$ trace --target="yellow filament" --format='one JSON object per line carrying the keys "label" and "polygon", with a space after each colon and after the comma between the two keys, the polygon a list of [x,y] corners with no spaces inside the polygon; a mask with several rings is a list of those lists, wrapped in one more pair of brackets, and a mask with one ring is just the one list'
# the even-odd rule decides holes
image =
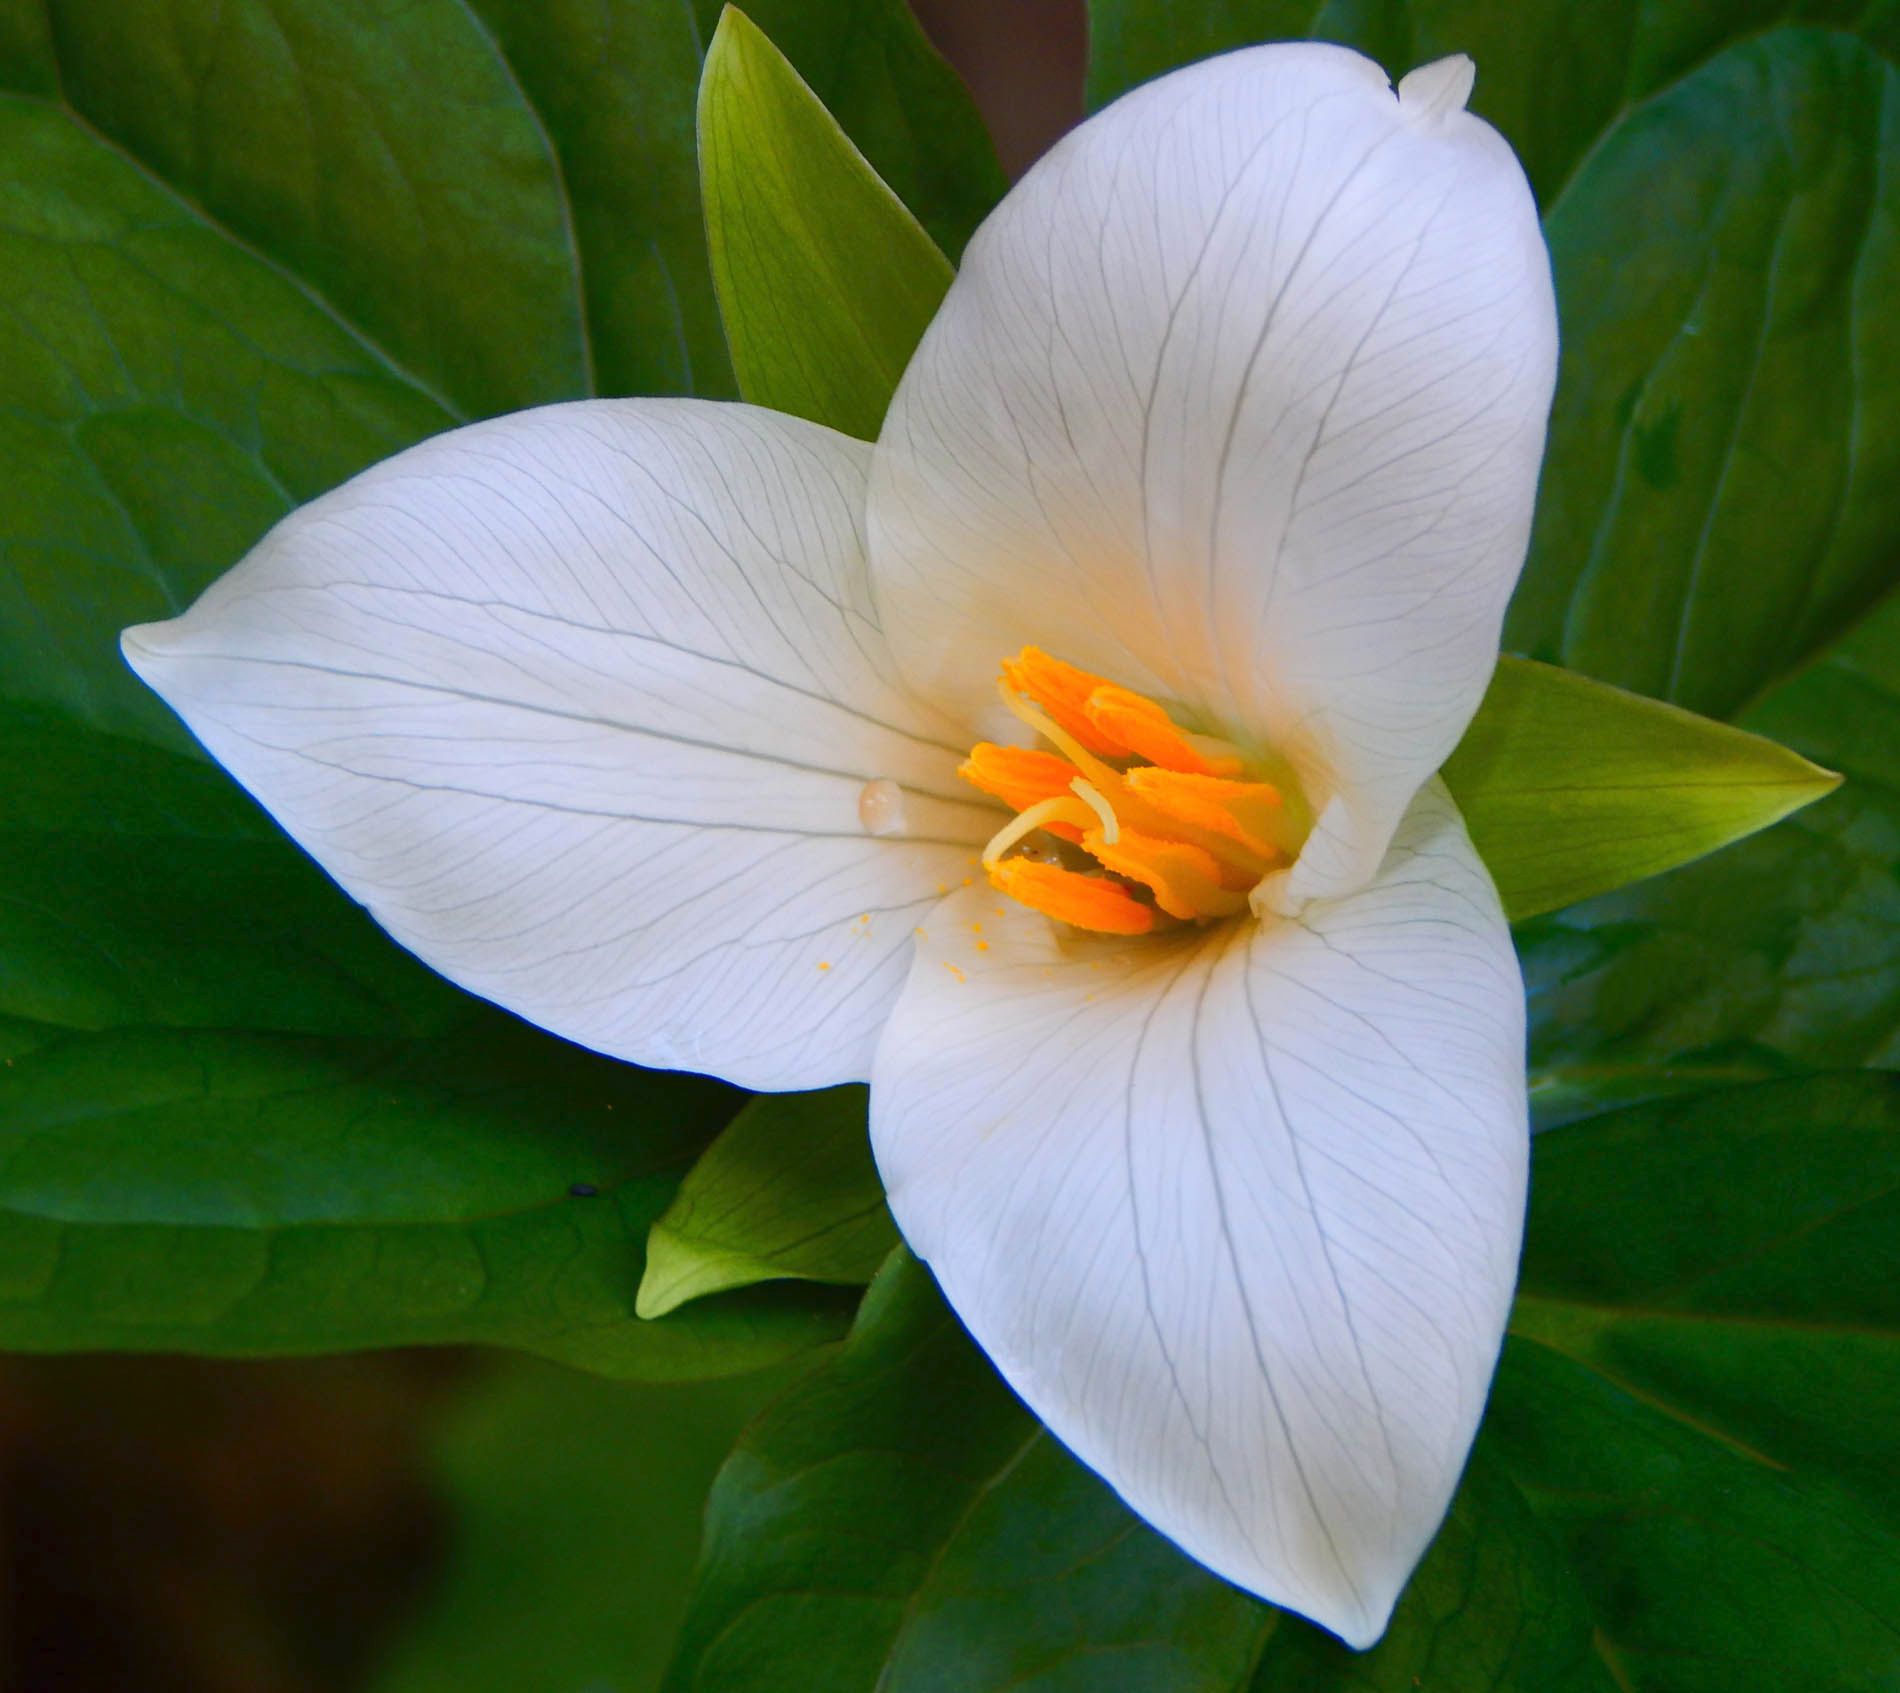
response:
{"label": "yellow filament", "polygon": [[1081,827],[1091,827],[1094,821],[1089,808],[1066,796],[1057,796],[1040,802],[1021,812],[993,836],[982,851],[982,862],[986,870],[993,870],[1004,854],[1029,835],[1054,822],[1064,822]]}
{"label": "yellow filament", "polygon": [[1112,846],[1120,836],[1120,826],[1115,812],[1101,793],[1084,778],[1077,777],[1070,784],[1071,790],[1093,810],[1101,822],[1100,835]]}

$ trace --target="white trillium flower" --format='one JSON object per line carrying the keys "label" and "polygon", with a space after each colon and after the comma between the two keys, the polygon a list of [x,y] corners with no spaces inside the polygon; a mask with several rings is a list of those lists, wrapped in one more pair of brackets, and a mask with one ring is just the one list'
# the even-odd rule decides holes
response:
{"label": "white trillium flower", "polygon": [[457,430],[408,450],[287,518],[182,618],[127,632],[126,657],[216,756],[398,941],[471,990],[602,1053],[782,1091],[870,1078],[873,1143],[896,1220],[980,1345],[1049,1428],[1148,1521],[1221,1576],[1369,1645],[1445,1511],[1480,1416],[1514,1284],[1528,1164],[1522,985],[1497,895],[1436,772],[1479,704],[1526,544],[1555,364],[1549,263],[1524,175],[1502,138],[1464,110],[1470,62],[1442,60],[1399,84],[1352,51],[1304,43],[1247,49],[1162,77],[1087,121],[1030,171],[980,231],[872,446],[754,406],[619,399],[554,406]]}

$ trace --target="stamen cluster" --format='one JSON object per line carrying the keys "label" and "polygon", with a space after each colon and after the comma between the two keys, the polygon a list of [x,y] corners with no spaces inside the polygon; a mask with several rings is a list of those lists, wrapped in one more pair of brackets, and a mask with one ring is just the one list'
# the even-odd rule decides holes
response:
{"label": "stamen cluster", "polygon": [[1046,748],[979,743],[961,767],[961,775],[1018,813],[983,850],[983,865],[994,887],[1025,904],[1081,929],[1132,935],[1237,914],[1247,909],[1248,893],[1268,871],[1288,858],[1287,821],[1281,793],[1273,784],[1249,778],[1241,751],[1229,742],[1183,730],[1155,701],[1027,646],[1002,666],[1001,695],[1008,709],[1047,744]]}

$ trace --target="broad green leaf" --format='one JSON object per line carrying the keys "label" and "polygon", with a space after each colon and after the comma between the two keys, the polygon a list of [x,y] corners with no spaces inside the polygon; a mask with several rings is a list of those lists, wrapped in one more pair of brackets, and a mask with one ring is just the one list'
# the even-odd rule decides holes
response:
{"label": "broad green leaf", "polygon": [[778,1278],[861,1285],[870,1280],[898,1240],[868,1143],[865,1088],[849,1086],[813,1093],[759,1096],[742,1108],[690,1172],[648,1237],[646,1266],[636,1305],[641,1317],[658,1317],[707,1294]]}
{"label": "broad green leaf", "polygon": [[1478,1445],[1444,1524],[1401,1599],[1385,1635],[1370,1653],[1353,1653],[1322,1632],[1289,1619],[1271,1631],[1248,1693],[1416,1693],[1424,1687],[1448,1693],[1618,1693],[1618,1685],[1598,1651],[1585,1594],[1563,1551],[1486,1444]]}
{"label": "broad green leaf", "polygon": [[508,1345],[610,1375],[656,1378],[743,1370],[835,1333],[837,1304],[785,1287],[707,1303],[658,1324],[632,1313],[646,1232],[731,1101],[731,1092],[697,1077],[658,1076],[584,1055],[495,1014],[451,1035],[415,1044],[202,1031],[126,1030],[57,1036],[0,1067],[0,1347],[21,1351],[154,1350],[261,1355],[445,1342]]}
{"label": "broad green leaf", "polygon": [[1545,217],[1563,309],[1563,358],[1531,558],[1506,628],[1510,646],[1696,709],[1725,714],[1826,643],[1894,583],[1893,537],[1900,526],[1900,388],[1871,374],[1900,368],[1900,323],[1888,305],[1900,286],[1900,72],[1869,47],[1845,35],[1783,29],[1730,49],[1627,115],[1591,154]]}
{"label": "broad green leaf", "polygon": [[1841,790],[1773,828],[1695,865],[1523,926],[1517,938],[1531,992],[1533,1070],[1542,1116],[1563,1117],[1601,1101],[1806,1067],[1900,1064],[1900,744],[1900,601],[1896,601],[1821,662],[1764,698],[1743,723],[1847,774]]}
{"label": "broad green leaf", "polygon": [[74,726],[57,717],[0,705],[0,887],[0,1015],[71,1029],[166,1025],[390,1038],[439,1030],[468,1015],[468,1002],[393,944],[291,845],[222,773],[180,753]]}
{"label": "broad green leaf", "polygon": [[1521,1292],[1486,1424],[1491,1446],[1567,1544],[1621,1685],[1645,1693],[1710,1693],[1742,1686],[1853,1690],[1890,1686],[1900,1674],[1900,1485],[1893,1464],[1893,1405],[1900,1400],[1900,1076],[1815,1076],[1645,1106],[1562,1128],[1537,1140]]}
{"label": "broad green leaf", "polygon": [[1473,723],[1443,772],[1513,920],[1554,909],[1675,867],[1755,831],[1830,792],[1840,778],[1770,740],[1552,667],[1504,657]]}
{"label": "broad green leaf", "polygon": [[741,1425],[786,1381],[782,1372],[691,1385],[614,1383],[522,1359],[482,1382],[453,1412],[434,1440],[431,1469],[452,1514],[450,1554],[439,1588],[395,1641],[368,1686],[371,1693],[656,1693],[687,1596],[707,1489]]}
{"label": "broad green leaf", "polygon": [[[925,37],[907,0],[748,0],[742,8],[749,20],[783,53],[826,110],[833,114],[879,176],[918,218],[938,247],[955,261],[971,233],[1004,192],[1005,184],[987,128],[960,80]],[[694,0],[704,40],[712,40],[725,0]]]}
{"label": "broad green leaf", "polygon": [[[1900,148],[1893,58],[1900,53],[1900,7],[1891,0],[1746,0],[1714,7],[1558,0],[1395,0],[1390,4],[1231,0],[1183,9],[1158,0],[1092,0],[1094,102],[1175,65],[1244,42],[1313,35],[1367,50],[1394,74],[1447,52],[1469,52],[1479,65],[1473,108],[1499,125],[1524,159],[1545,210],[1562,319],[1562,367],[1530,558],[1506,628],[1507,647],[1721,716],[1825,645],[1893,583],[1892,537],[1900,525],[1900,388],[1871,374],[1900,366],[1900,322],[1885,303],[1900,289]],[[1810,20],[1857,33],[1773,26]]]}
{"label": "broad green leaf", "polygon": [[746,399],[873,440],[890,396],[952,278],[952,270],[923,229],[877,175],[773,44],[738,9],[728,6],[708,52],[699,98],[700,172],[711,261],[734,368]]}
{"label": "broad green leaf", "polygon": [[749,1428],[713,1486],[699,1580],[667,1687],[682,1693],[776,1693],[793,1681],[831,1693],[1115,1687],[1119,1693],[1222,1693],[1243,1681],[1263,1623],[1259,1608],[1136,1525],[1110,1492],[1066,1455],[1022,1409],[959,1329],[924,1271],[901,1252],[872,1286],[847,1346]]}
{"label": "broad green leaf", "polygon": [[47,0],[63,100],[68,109],[176,198],[375,346],[448,408],[473,416],[584,392],[588,379],[578,260],[561,174],[543,125],[485,27],[461,0],[422,0],[396,8],[348,0],[224,0]]}
{"label": "broad green leaf", "polygon": [[668,1686],[680,1693],[764,1693],[797,1681],[835,1693],[985,1693],[994,1688],[1130,1693],[1327,1693],[1431,1686],[1440,1693],[1612,1693],[1591,1655],[1589,1618],[1554,1545],[1497,1468],[1480,1454],[1443,1533],[1402,1600],[1384,1644],[1363,1655],[1219,1582],[1137,1521],[1024,1412],[955,1323],[922,1268],[900,1253],[874,1283],[844,1352],[805,1378],[746,1432],[714,1487],[699,1581]]}
{"label": "broad green leaf", "polygon": [[567,201],[585,307],[592,391],[605,395],[690,394],[721,398],[732,391],[730,371],[711,286],[696,184],[694,101],[700,66],[700,38],[690,6],[667,0],[468,0],[490,30],[553,152]]}
{"label": "broad green leaf", "polygon": [[1803,1693],[1867,1693],[1892,1687],[1900,1673],[1900,1538],[1893,1525],[1825,1479],[1785,1472],[1731,1448],[1602,1376],[1530,1341],[1508,1341],[1488,1412],[1489,1446],[1561,1541],[1595,1620],[1596,1647],[1622,1693],[1730,1693],[1739,1688],[1799,1689]]}
{"label": "broad green leaf", "polygon": [[128,623],[175,614],[284,512],[376,459],[454,421],[454,414],[292,277],[224,230],[61,107],[0,95],[0,304],[9,352],[0,365],[0,458],[8,472],[0,536],[0,694],[67,712],[75,721],[183,748],[191,741],[119,660],[117,631]]}
{"label": "broad green leaf", "polygon": [[[1900,1406],[1900,1074],[1809,1076],[1649,1104],[1566,1126],[1539,1137],[1524,1265],[1512,1329],[1588,1367],[1638,1398],[1774,1470],[1830,1476],[1900,1523],[1900,1471],[1894,1466],[1894,1406]],[[1895,1568],[1895,1621],[1900,1624],[1900,1568]]]}

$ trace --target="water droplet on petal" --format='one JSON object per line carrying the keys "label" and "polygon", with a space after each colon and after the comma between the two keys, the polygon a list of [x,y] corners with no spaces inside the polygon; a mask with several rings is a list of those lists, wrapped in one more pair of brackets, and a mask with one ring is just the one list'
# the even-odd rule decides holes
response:
{"label": "water droplet on petal", "polygon": [[904,833],[906,823],[903,791],[897,783],[887,778],[878,778],[866,783],[858,796],[858,810],[861,827],[872,836],[886,836]]}

